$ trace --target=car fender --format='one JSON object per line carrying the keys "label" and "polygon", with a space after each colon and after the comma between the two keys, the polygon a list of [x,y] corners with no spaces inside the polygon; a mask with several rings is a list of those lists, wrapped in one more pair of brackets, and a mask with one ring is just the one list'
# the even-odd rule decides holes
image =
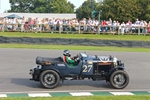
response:
{"label": "car fender", "polygon": [[109,81],[109,78],[112,73],[117,70],[124,70],[125,69],[124,66],[118,66],[110,70],[108,74],[107,73],[106,81]]}
{"label": "car fender", "polygon": [[44,68],[42,71],[42,72],[46,70],[51,70],[56,71],[59,75],[61,79],[64,79],[63,75],[61,74],[59,70],[58,70],[54,67],[46,67],[48,68]]}

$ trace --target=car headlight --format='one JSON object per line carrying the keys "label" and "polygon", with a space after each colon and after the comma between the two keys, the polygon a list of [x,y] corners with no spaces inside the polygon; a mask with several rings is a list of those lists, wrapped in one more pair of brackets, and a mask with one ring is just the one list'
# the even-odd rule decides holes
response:
{"label": "car headlight", "polygon": [[115,57],[114,56],[113,61],[115,67],[118,66],[117,61],[118,59]]}
{"label": "car headlight", "polygon": [[30,74],[31,76],[34,72],[34,69],[30,69],[29,75]]}
{"label": "car headlight", "polygon": [[117,58],[115,56],[113,59],[113,62],[117,62]]}
{"label": "car headlight", "polygon": [[37,69],[41,69],[42,67],[43,66],[39,65],[35,68]]}
{"label": "car headlight", "polygon": [[42,68],[42,67],[43,66],[39,65],[37,66],[32,69],[31,68],[29,74],[32,75],[34,74],[35,70],[38,70]]}

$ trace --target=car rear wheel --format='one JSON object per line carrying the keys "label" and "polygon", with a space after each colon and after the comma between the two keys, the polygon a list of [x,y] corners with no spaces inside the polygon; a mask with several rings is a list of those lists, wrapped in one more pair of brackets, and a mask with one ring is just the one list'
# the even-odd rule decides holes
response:
{"label": "car rear wheel", "polygon": [[128,85],[129,81],[129,77],[127,73],[128,72],[126,72],[123,70],[116,70],[118,71],[114,71],[110,76],[110,82],[111,86],[117,89],[123,89],[124,88]]}
{"label": "car rear wheel", "polygon": [[60,81],[60,77],[58,73],[52,70],[47,70],[43,72],[42,72],[40,76],[40,81],[41,85],[45,87],[45,88],[49,88],[50,89],[54,88],[58,85]]}

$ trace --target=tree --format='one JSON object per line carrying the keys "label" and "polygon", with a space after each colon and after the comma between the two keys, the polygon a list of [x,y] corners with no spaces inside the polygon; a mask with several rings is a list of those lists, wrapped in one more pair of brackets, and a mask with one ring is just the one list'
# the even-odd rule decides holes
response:
{"label": "tree", "polygon": [[[82,18],[91,18],[91,15],[92,15],[92,3],[91,0],[88,0],[83,3],[76,11],[77,17],[78,19],[82,19]],[[98,4],[96,2],[94,2],[94,7],[95,9],[94,10],[96,11],[96,8],[97,8]],[[95,12],[93,12],[93,15]],[[96,14],[95,15],[96,15]],[[96,16],[95,16],[96,17]]]}
{"label": "tree", "polygon": [[66,1],[68,0],[10,0],[11,8],[12,9],[7,12],[15,12],[30,13],[74,13],[74,9],[75,7],[72,3],[68,2]]}
{"label": "tree", "polygon": [[139,19],[149,21],[150,17],[150,0],[144,0],[140,1],[142,0],[137,0],[137,3],[141,10],[141,15],[139,15]]}
{"label": "tree", "polygon": [[53,12],[58,13],[74,13],[74,10],[75,6],[70,2],[65,1],[67,0],[55,0],[55,3],[54,1],[52,5],[53,7]]}
{"label": "tree", "polygon": [[130,20],[132,21],[136,19],[137,18],[139,17],[137,16],[141,14],[140,10],[140,6],[139,8],[136,2],[136,0],[114,0],[116,1],[112,0],[106,0],[103,2],[103,6],[101,7],[102,11],[102,18],[106,20],[107,19],[111,18],[118,21],[123,22],[121,21],[126,21]]}
{"label": "tree", "polygon": [[110,18],[113,18],[111,19],[116,20],[122,22],[124,21],[125,22],[129,20],[131,21],[135,21],[137,18],[141,20],[146,20],[150,19],[150,0],[104,0],[103,4],[99,6],[99,9],[103,10],[102,11],[101,18],[106,20]]}

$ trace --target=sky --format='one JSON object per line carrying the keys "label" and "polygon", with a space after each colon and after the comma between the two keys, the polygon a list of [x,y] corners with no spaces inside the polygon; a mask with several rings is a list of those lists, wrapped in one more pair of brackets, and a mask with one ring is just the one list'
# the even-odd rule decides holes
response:
{"label": "sky", "polygon": [[0,0],[0,13],[4,12],[5,11],[10,9],[10,7],[9,0]]}
{"label": "sky", "polygon": [[66,0],[69,1],[75,5],[75,9],[81,6],[84,1],[87,1],[85,0]]}
{"label": "sky", "polygon": [[[0,13],[4,13],[3,12],[10,9],[10,7],[9,0],[0,0]],[[75,9],[82,5],[83,2],[87,0],[66,0],[69,1],[75,5],[76,6]]]}

